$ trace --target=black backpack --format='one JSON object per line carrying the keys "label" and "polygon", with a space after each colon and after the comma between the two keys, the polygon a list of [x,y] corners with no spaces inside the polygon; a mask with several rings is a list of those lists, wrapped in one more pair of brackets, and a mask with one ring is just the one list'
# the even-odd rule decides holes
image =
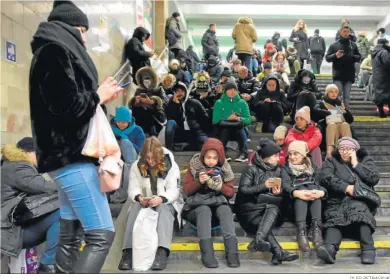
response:
{"label": "black backpack", "polygon": [[320,37],[311,37],[310,40],[310,50],[312,54],[322,54],[326,51],[323,48],[322,42],[322,38]]}

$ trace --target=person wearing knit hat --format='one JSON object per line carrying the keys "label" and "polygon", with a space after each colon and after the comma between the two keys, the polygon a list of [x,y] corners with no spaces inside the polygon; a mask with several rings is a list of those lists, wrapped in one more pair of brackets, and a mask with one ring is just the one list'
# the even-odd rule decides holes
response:
{"label": "person wearing knit hat", "polygon": [[[39,173],[52,173],[59,189],[61,217],[57,242],[49,244],[55,246],[56,269],[63,273],[100,273],[115,236],[115,231],[106,193],[101,193],[99,179],[96,167],[99,159],[85,156],[82,151],[87,140],[90,121],[96,112],[97,106],[107,104],[115,100],[123,90],[113,77],[108,77],[100,83],[97,69],[86,48],[86,35],[89,25],[87,16],[71,1],[59,1],[55,0],[47,22],[40,22],[31,42],[32,58],[29,78],[30,116],[36,145]],[[77,259],[72,251],[79,251],[80,236],[87,244],[82,255]],[[83,236],[78,235],[81,228]],[[69,239],[76,240],[69,243]],[[55,96],[49,92],[55,92]]]}
{"label": "person wearing knit hat", "polygon": [[187,79],[186,74],[182,69],[180,66],[180,63],[178,59],[172,59],[170,62],[170,69],[169,73],[175,76],[176,80],[176,82],[181,82],[185,84],[188,87],[190,83],[190,80]]}
{"label": "person wearing knit hat", "polygon": [[320,185],[318,178],[321,170],[315,166],[307,155],[309,150],[306,142],[297,140],[290,143],[288,147],[288,161],[282,169],[282,180],[289,181],[284,189],[285,193],[293,200],[293,204],[295,216],[295,220],[297,228],[296,235],[299,248],[302,252],[306,252],[311,251],[307,237],[306,224],[308,211],[310,212],[311,220],[310,230],[312,231],[312,239],[315,249],[323,245],[323,240],[321,231],[322,209],[322,200],[327,194],[326,189]]}
{"label": "person wearing knit hat", "polygon": [[115,116],[111,122],[111,126],[114,133],[118,141],[124,161],[127,163],[132,163],[136,161],[138,154],[142,148],[144,140],[146,138],[143,130],[140,126],[136,125],[135,120],[132,116],[131,110],[128,107],[122,106],[117,109]]}
{"label": "person wearing knit hat", "polygon": [[270,62],[266,62],[263,66],[263,71],[259,73],[256,77],[257,80],[261,83],[262,83],[264,79],[272,73],[272,63]]}
{"label": "person wearing knit hat", "polygon": [[273,138],[278,145],[281,146],[284,144],[284,140],[287,134],[288,130],[288,128],[284,126],[281,125],[276,128],[273,134]]}
{"label": "person wearing knit hat", "polygon": [[321,168],[322,164],[322,156],[320,146],[322,139],[322,134],[318,127],[315,126],[310,120],[310,108],[306,106],[298,110],[295,115],[296,123],[293,128],[290,129],[285,139],[285,144],[287,148],[293,141],[299,140],[306,142],[308,146],[312,158],[314,163],[317,167]]}
{"label": "person wearing knit hat", "polygon": [[232,74],[229,68],[227,67],[225,67],[221,75],[221,79],[224,77],[229,78],[233,75]]}
{"label": "person wearing knit hat", "polygon": [[235,201],[234,211],[241,226],[248,235],[254,235],[253,239],[248,246],[248,250],[252,252],[272,252],[272,257],[271,261],[273,265],[280,265],[284,261],[293,261],[298,259],[298,255],[287,251],[281,248],[272,231],[280,214],[280,205],[285,185],[288,180],[284,181],[281,177],[281,168],[279,164],[279,157],[280,147],[270,140],[263,137],[260,141],[260,149],[254,153],[254,157],[251,164],[246,168],[242,174],[239,185]]}
{"label": "person wearing knit hat", "polygon": [[[360,259],[362,264],[375,264],[376,252],[373,236],[377,227],[377,223],[375,214],[380,206],[381,202],[379,195],[374,190],[380,179],[380,174],[374,160],[363,147],[362,149],[358,142],[350,137],[344,137],[339,140],[337,152],[333,152],[332,156],[325,161],[321,173],[321,182],[328,190],[328,195],[324,203],[323,220],[324,245],[317,249],[317,257],[324,262],[328,264],[334,264],[342,239],[352,237],[356,237],[360,244]],[[359,189],[365,193],[362,197]]]}
{"label": "person wearing knit hat", "polygon": [[20,140],[17,144],[17,147],[21,149],[25,152],[35,152],[35,145],[32,137],[24,137],[24,138]]}
{"label": "person wearing knit hat", "polygon": [[227,145],[228,141],[233,140],[238,142],[241,154],[236,160],[239,162],[248,162],[248,153],[247,136],[244,127],[252,122],[248,104],[238,95],[238,87],[235,81],[228,80],[224,86],[224,92],[220,99],[216,101],[213,111],[212,123],[214,124],[215,133],[225,146]]}
{"label": "person wearing knit hat", "polygon": [[266,45],[264,54],[262,60],[263,65],[268,62],[271,62],[272,64],[273,57],[277,52],[277,50],[274,44],[270,43],[267,43]]}

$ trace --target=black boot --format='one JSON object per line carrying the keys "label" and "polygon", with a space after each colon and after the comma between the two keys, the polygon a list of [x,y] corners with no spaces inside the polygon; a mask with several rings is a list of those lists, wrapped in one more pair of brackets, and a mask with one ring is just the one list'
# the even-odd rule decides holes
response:
{"label": "black boot", "polygon": [[225,255],[227,262],[228,267],[235,268],[239,267],[240,265],[238,249],[238,244],[237,239],[236,237],[232,237],[230,238],[224,239],[225,251]]}
{"label": "black boot", "polygon": [[312,240],[313,244],[316,249],[324,244],[322,235],[321,226],[321,222],[317,220],[313,220],[311,224],[311,228],[310,228],[312,236]]}
{"label": "black boot", "polygon": [[378,106],[379,117],[382,118],[386,118],[386,112],[385,114],[384,107],[382,106]]}
{"label": "black boot", "polygon": [[38,274],[55,274],[56,272],[56,266],[53,264],[44,264],[40,263],[37,271]]}
{"label": "black boot", "polygon": [[166,269],[168,260],[169,252],[169,250],[163,247],[158,247],[156,254],[155,259],[151,268],[153,270],[162,270]]}
{"label": "black boot", "polygon": [[271,261],[272,265],[280,265],[283,261],[287,261],[288,262],[293,261],[299,258],[298,254],[292,253],[291,253],[283,249],[282,248],[272,232],[268,235],[268,242],[270,243],[271,247],[271,251],[273,255]]}
{"label": "black boot", "polygon": [[81,224],[79,220],[66,220],[60,218],[60,230],[58,240],[58,244],[56,250],[56,258],[55,256],[56,264],[56,273],[74,273],[74,266],[77,261],[80,254],[80,250],[81,244],[83,237],[83,230]]}
{"label": "black boot", "polygon": [[266,252],[270,251],[271,246],[270,246],[269,242],[266,241],[267,239],[268,234],[271,232],[274,225],[277,219],[277,217],[279,213],[279,209],[277,207],[273,207],[271,208],[267,208],[263,217],[258,227],[255,238],[252,240],[248,247],[248,250],[254,252],[258,251],[262,252]]}
{"label": "black boot", "polygon": [[310,248],[309,243],[307,237],[307,233],[306,226],[305,222],[300,222],[298,223],[297,224],[297,229],[296,236],[299,247],[299,248],[302,252],[306,252],[310,251]]}
{"label": "black boot", "polygon": [[203,265],[208,268],[216,268],[218,267],[218,263],[216,259],[215,258],[212,238],[208,238],[210,239],[201,239],[199,243],[201,252],[201,260]]}
{"label": "black boot", "polygon": [[93,230],[85,232],[85,239],[86,245],[77,262],[74,269],[75,273],[79,274],[83,273],[94,274],[100,273],[110,248],[114,240],[115,232],[107,230]]}
{"label": "black boot", "polygon": [[376,255],[376,251],[374,250],[369,250],[365,251],[362,251],[361,254],[361,263],[364,264],[374,264],[375,262]]}
{"label": "black boot", "polygon": [[328,264],[334,264],[336,259],[336,254],[337,252],[335,246],[330,244],[326,244],[328,245],[320,246],[317,250],[317,257],[323,261]]}
{"label": "black boot", "polygon": [[119,270],[131,270],[132,268],[132,249],[130,248],[126,249],[123,249],[122,257],[118,267]]}

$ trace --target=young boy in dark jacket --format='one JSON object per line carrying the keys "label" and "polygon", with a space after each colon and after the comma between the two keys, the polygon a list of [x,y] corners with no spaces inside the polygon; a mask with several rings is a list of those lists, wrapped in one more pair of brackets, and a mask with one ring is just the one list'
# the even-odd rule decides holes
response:
{"label": "young boy in dark jacket", "polygon": [[224,148],[222,142],[214,138],[209,138],[204,144],[200,153],[194,155],[190,162],[190,165],[185,176],[183,191],[188,197],[184,206],[182,214],[184,219],[197,226],[197,231],[200,238],[201,259],[204,266],[210,268],[218,268],[218,263],[214,256],[213,241],[211,237],[212,219],[213,214],[218,219],[223,235],[225,246],[227,263],[229,267],[239,267],[238,247],[233,216],[228,200],[233,197],[234,193],[233,182],[234,178],[234,174],[227,160],[226,162]]}

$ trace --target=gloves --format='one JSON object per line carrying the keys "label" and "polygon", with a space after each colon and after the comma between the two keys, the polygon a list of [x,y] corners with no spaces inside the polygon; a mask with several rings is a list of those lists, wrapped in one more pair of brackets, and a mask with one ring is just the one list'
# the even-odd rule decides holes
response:
{"label": "gloves", "polygon": [[210,177],[206,182],[207,187],[208,187],[213,190],[218,191],[220,191],[222,189],[223,183],[221,174],[216,176]]}

